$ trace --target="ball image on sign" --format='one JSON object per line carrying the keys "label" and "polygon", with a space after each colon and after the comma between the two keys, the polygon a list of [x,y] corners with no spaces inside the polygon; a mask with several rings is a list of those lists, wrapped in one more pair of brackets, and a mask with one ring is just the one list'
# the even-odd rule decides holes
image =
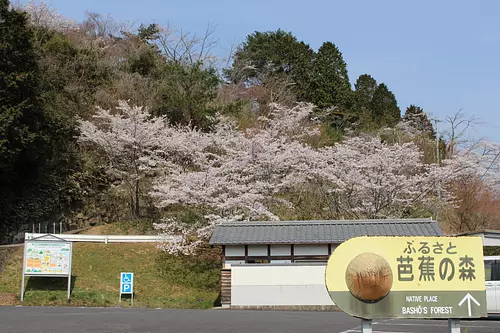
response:
{"label": "ball image on sign", "polygon": [[354,258],[348,265],[345,274],[346,284],[351,294],[358,299],[367,303],[374,303],[379,301],[385,297],[390,292],[393,281],[393,276],[391,268],[388,262],[380,256],[373,253],[362,253]]}

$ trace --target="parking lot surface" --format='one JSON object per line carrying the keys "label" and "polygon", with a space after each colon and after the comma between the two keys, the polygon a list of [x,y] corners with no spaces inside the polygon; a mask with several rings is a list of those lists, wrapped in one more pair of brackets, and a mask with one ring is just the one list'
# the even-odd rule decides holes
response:
{"label": "parking lot surface", "polygon": [[[37,332],[44,333],[81,333],[98,332],[102,333],[121,332],[148,333],[158,332],[193,333],[249,333],[278,332],[351,333],[361,332],[360,320],[339,312],[250,311],[218,310],[199,311],[195,310],[96,308],[56,307],[0,307],[0,332],[19,333]],[[447,320],[398,320],[385,319],[373,321],[373,333],[430,333],[447,332]],[[483,320],[462,321],[462,332],[473,333],[500,333],[500,317]]]}

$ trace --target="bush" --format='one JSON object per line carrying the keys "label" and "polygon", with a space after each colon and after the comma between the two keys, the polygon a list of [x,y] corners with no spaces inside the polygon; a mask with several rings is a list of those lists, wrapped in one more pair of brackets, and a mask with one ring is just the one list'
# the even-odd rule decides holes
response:
{"label": "bush", "polygon": [[500,255],[500,246],[483,246],[483,250],[484,256],[496,256]]}
{"label": "bush", "polygon": [[[213,255],[207,255],[207,253],[200,253],[199,255],[189,256],[180,255],[176,256],[164,252],[157,255],[156,261],[160,276],[165,279],[167,283],[182,285],[198,289],[218,291],[219,287],[221,263],[218,255],[216,260]],[[203,252],[208,251],[214,250],[204,250]]]}

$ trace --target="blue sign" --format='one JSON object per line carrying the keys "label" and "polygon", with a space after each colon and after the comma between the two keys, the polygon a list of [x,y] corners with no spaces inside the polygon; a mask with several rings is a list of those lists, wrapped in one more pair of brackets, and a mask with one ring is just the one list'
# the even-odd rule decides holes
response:
{"label": "blue sign", "polygon": [[133,294],[134,273],[123,272],[121,273],[120,284],[120,293],[123,294]]}

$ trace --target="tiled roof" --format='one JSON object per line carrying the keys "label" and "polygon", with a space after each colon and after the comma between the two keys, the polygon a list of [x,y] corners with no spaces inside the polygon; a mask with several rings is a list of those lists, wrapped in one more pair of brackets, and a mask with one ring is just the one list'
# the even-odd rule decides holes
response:
{"label": "tiled roof", "polygon": [[332,243],[340,243],[354,237],[363,236],[442,236],[443,234],[436,222],[430,219],[393,219],[371,220],[336,220],[314,221],[289,221],[267,222],[241,222],[223,223],[216,226],[210,241],[210,245],[260,244],[309,244]]}

